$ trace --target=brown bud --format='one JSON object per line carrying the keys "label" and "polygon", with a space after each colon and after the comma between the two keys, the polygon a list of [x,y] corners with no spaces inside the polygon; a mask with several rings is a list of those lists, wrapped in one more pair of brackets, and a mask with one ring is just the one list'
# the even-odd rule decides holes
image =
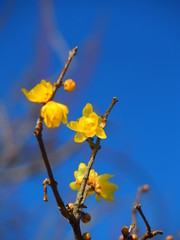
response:
{"label": "brown bud", "polygon": [[129,234],[129,230],[127,226],[123,226],[121,229],[121,231],[124,237],[128,236]]}
{"label": "brown bud", "polygon": [[133,240],[138,240],[138,236],[135,234],[133,234],[131,235]]}
{"label": "brown bud", "polygon": [[149,185],[147,184],[146,183],[143,187],[143,191],[145,192],[149,191]]}
{"label": "brown bud", "polygon": [[74,208],[74,203],[70,203],[66,205],[66,209],[71,210],[75,209]]}
{"label": "brown bud", "polygon": [[90,222],[91,218],[91,215],[87,213],[82,212],[81,215],[81,220],[83,223],[87,223]]}
{"label": "brown bud", "polygon": [[82,239],[85,240],[91,240],[91,237],[90,233],[87,232],[83,234]]}
{"label": "brown bud", "polygon": [[172,235],[168,235],[166,238],[166,240],[173,240],[173,236]]}
{"label": "brown bud", "polygon": [[123,235],[120,235],[119,240],[124,240],[124,239]]}

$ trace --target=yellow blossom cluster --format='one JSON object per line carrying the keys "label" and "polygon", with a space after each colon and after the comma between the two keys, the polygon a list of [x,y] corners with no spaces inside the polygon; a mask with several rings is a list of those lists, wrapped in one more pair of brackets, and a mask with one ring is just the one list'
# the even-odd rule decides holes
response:
{"label": "yellow blossom cluster", "polygon": [[93,110],[93,108],[91,104],[89,103],[87,103],[82,112],[82,114],[83,116],[76,121],[72,121],[67,124],[68,128],[77,132],[77,133],[74,138],[74,141],[77,142],[84,142],[88,137],[92,137],[96,136],[102,139],[106,139],[106,135],[103,129],[105,125],[105,123],[104,119],[100,116],[97,115]]}
{"label": "yellow blossom cluster", "polygon": [[[67,119],[68,109],[66,105],[54,101],[50,101],[51,98],[53,94],[53,87],[51,83],[44,80],[40,80],[42,81],[29,91],[25,90],[27,89],[22,88],[22,91],[30,102],[43,103],[44,105],[41,109],[41,116],[44,120],[45,123],[48,128],[52,128],[59,127],[60,123],[67,124]],[[70,82],[69,84],[69,80],[67,80],[66,88],[72,91],[75,89],[75,82],[74,84],[72,79]]]}
{"label": "yellow blossom cluster", "polygon": [[[87,182],[87,186],[89,187],[87,196],[92,194],[96,194],[96,199],[99,203],[101,201],[101,197],[102,198],[107,201],[114,202],[114,193],[118,188],[119,187],[115,184],[108,181],[110,177],[111,178],[115,176],[111,174],[104,174],[100,175],[93,169],[91,169],[90,172],[89,177]],[[87,167],[86,164],[82,163],[80,163],[77,171],[74,172],[74,176],[76,180],[75,182],[71,182],[70,184],[70,188],[73,190],[78,190],[79,192],[81,184]]]}
{"label": "yellow blossom cluster", "polygon": [[[41,109],[41,116],[44,120],[44,122],[48,128],[54,128],[59,126],[61,122],[66,125],[72,130],[77,132],[74,138],[74,141],[79,143],[84,141],[88,138],[96,136],[101,139],[105,139],[106,137],[105,131],[103,129],[105,125],[105,121],[103,117],[99,116],[94,112],[91,104],[87,103],[82,112],[82,116],[76,121],[72,121],[67,124],[67,119],[68,109],[66,105],[53,101],[54,88],[51,83],[44,80],[40,80],[42,81],[29,91],[23,88],[22,87],[22,91],[25,95],[29,101],[37,103],[42,103],[43,105]],[[87,195],[96,194],[96,198],[99,203],[102,198],[107,201],[114,202],[114,192],[119,188],[116,184],[109,182],[109,178],[111,178],[115,175],[108,174],[104,174],[100,175],[91,168],[87,183],[88,190]],[[80,163],[77,171],[74,172],[75,182],[70,182],[70,187],[74,190],[79,190],[87,167],[85,163]],[[71,79],[67,79],[62,85],[65,91],[72,92],[76,86],[75,82]]]}

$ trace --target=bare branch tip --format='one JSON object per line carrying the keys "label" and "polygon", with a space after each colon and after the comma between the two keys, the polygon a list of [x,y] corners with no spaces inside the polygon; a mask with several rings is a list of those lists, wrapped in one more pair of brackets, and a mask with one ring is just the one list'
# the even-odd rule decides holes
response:
{"label": "bare branch tip", "polygon": [[115,103],[118,102],[118,101],[117,97],[113,97],[113,100]]}
{"label": "bare branch tip", "polygon": [[139,209],[141,209],[141,204],[135,204],[134,208],[138,210]]}
{"label": "bare branch tip", "polygon": [[78,46],[75,47],[71,50],[69,52],[69,57],[72,58],[75,56],[78,49]]}

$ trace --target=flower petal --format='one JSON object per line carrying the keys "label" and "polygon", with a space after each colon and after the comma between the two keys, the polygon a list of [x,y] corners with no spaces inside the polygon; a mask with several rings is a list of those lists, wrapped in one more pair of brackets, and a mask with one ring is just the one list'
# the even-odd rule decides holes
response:
{"label": "flower petal", "polygon": [[80,143],[80,142],[84,142],[87,138],[85,134],[80,132],[79,132],[75,135],[74,140],[74,141]]}
{"label": "flower petal", "polygon": [[106,122],[103,117],[99,116],[98,117],[98,125],[99,127],[104,128],[106,124]]}
{"label": "flower petal", "polygon": [[71,182],[69,185],[72,190],[79,190],[80,189],[80,185],[79,185],[75,182]]}
{"label": "flower petal", "polygon": [[108,179],[114,177],[114,175],[112,174],[103,174],[98,177],[98,182],[101,183],[108,181]]}
{"label": "flower petal", "polygon": [[29,91],[27,91],[27,90],[23,88],[21,89],[22,91],[28,99],[30,101],[38,103],[44,103],[48,101],[52,95],[53,93],[53,87],[51,83],[49,82],[44,81],[46,80],[40,80],[42,81]]}
{"label": "flower petal", "polygon": [[88,117],[93,111],[93,108],[91,104],[89,103],[87,103],[82,112],[82,114],[84,117]]}
{"label": "flower petal", "polygon": [[97,127],[96,132],[96,136],[102,139],[105,139],[107,137],[104,130],[100,127]]}
{"label": "flower petal", "polygon": [[115,201],[112,194],[108,194],[105,192],[101,192],[101,197],[105,200],[110,202],[114,202]]}
{"label": "flower petal", "polygon": [[96,194],[96,200],[99,202],[101,202],[100,195],[98,194]]}
{"label": "flower petal", "polygon": [[68,123],[67,126],[69,128],[74,131],[77,131],[78,133],[79,129],[79,123],[75,121],[72,121]]}
{"label": "flower petal", "polygon": [[87,167],[85,163],[80,163],[78,169],[78,171],[84,174],[86,170]]}
{"label": "flower petal", "polygon": [[62,122],[63,124],[67,124],[67,115],[69,112],[68,107],[66,105],[59,103],[60,108],[61,106],[62,112]]}
{"label": "flower petal", "polygon": [[41,110],[41,115],[44,120],[45,123],[48,128],[52,128],[59,127],[61,120],[64,124],[67,120],[67,117],[68,109],[65,105],[61,104],[58,103],[53,101],[50,101],[44,105]]}

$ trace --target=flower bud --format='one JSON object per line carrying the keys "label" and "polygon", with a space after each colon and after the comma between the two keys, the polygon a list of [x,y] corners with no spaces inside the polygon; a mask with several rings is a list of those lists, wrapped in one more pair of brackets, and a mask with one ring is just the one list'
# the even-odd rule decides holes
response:
{"label": "flower bud", "polygon": [[123,226],[121,229],[121,231],[124,237],[128,236],[129,234],[129,228],[127,226]]}
{"label": "flower bud", "polygon": [[83,234],[82,239],[85,240],[91,240],[91,237],[90,233],[87,232]]}
{"label": "flower bud", "polygon": [[145,192],[149,191],[149,185],[147,184],[146,183],[143,187],[143,191]]}
{"label": "flower bud", "polygon": [[168,235],[166,238],[166,240],[173,240],[173,236],[172,235]]}
{"label": "flower bud", "polygon": [[87,213],[82,212],[81,215],[81,221],[84,223],[88,223],[91,219],[91,215]]}
{"label": "flower bud", "polygon": [[133,234],[131,235],[133,240],[138,240],[138,236],[135,234]]}
{"label": "flower bud", "polygon": [[76,84],[72,79],[69,79],[65,80],[63,84],[64,88],[65,91],[69,92],[73,92],[75,90]]}
{"label": "flower bud", "polygon": [[74,208],[74,203],[70,203],[66,205],[66,208],[69,210],[73,210]]}
{"label": "flower bud", "polygon": [[124,240],[124,239],[123,235],[120,235],[119,240]]}

